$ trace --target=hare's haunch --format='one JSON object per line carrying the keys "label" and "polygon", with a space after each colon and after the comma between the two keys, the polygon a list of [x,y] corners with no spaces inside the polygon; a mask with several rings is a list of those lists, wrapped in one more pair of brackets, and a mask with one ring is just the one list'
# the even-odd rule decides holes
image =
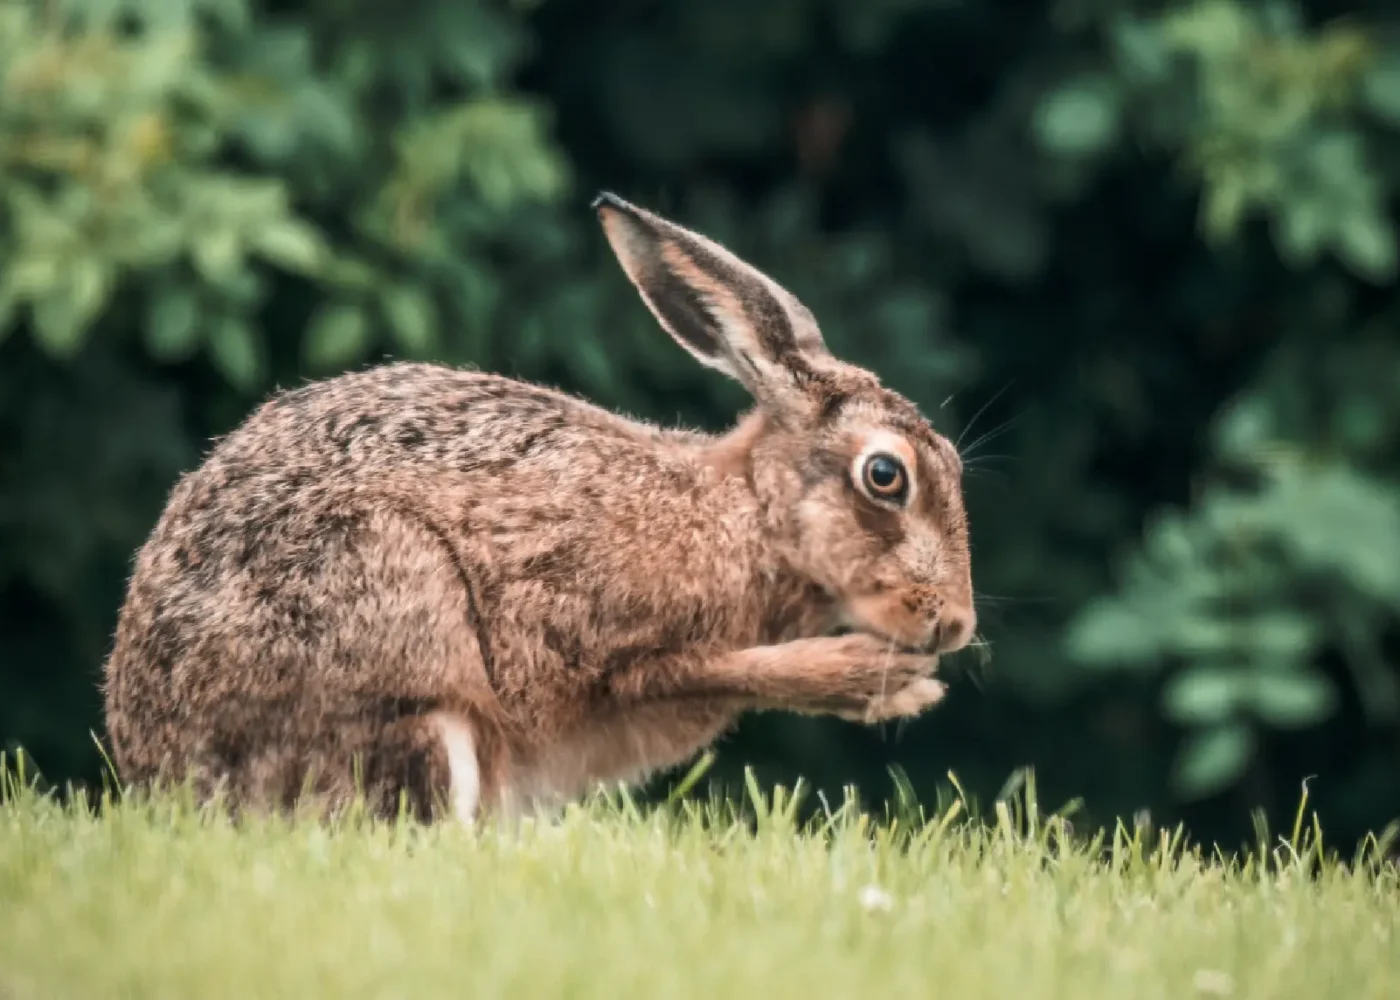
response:
{"label": "hare's haunch", "polygon": [[828,352],[812,314],[787,291],[713,242],[609,194],[594,205],[622,267],[662,326],[699,361],[742,382],[757,404],[728,434],[716,436],[639,424],[562,393],[493,375],[424,364],[397,363],[312,384],[272,397],[179,482],[136,563],[105,674],[105,710],[116,762],[125,782],[192,782],[202,796],[223,792],[235,807],[286,808],[306,793],[337,806],[362,788],[375,811],[392,814],[404,799],[424,818],[448,810],[465,820],[560,802],[600,781],[635,780],[694,755],[748,709],[771,707],[871,721],[916,714],[941,698],[936,654],[966,646],[975,626],[959,456],[907,400]]}

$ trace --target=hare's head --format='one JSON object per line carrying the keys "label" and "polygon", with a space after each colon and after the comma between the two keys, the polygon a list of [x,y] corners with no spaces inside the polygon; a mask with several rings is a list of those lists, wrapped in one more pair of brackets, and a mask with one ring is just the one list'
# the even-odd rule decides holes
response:
{"label": "hare's head", "polygon": [[594,202],[606,234],[627,275],[664,328],[701,362],[739,380],[756,399],[762,423],[749,451],[748,475],[777,532],[776,543],[789,565],[831,594],[845,624],[912,648],[951,651],[967,645],[975,628],[966,519],[961,492],[961,461],[953,444],[934,430],[911,402],[885,387],[872,373],[831,356],[811,313],[786,290],[715,243],[608,193]]}

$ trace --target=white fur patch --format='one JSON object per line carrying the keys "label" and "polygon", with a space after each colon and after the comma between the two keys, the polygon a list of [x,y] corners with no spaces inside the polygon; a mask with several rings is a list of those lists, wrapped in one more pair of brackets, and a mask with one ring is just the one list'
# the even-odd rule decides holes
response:
{"label": "white fur patch", "polygon": [[468,825],[473,824],[476,818],[480,797],[480,768],[475,746],[474,734],[470,726],[461,717],[439,713],[435,718],[447,757],[450,776],[450,801],[453,812],[458,821]]}

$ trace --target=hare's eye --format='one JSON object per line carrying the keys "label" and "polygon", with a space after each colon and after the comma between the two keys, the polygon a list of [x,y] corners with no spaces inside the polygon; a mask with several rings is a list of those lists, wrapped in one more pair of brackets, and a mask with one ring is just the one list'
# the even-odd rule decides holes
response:
{"label": "hare's eye", "polygon": [[894,502],[902,502],[907,493],[908,485],[907,474],[902,463],[896,458],[886,453],[876,453],[867,458],[862,469],[863,484],[868,492],[877,499]]}

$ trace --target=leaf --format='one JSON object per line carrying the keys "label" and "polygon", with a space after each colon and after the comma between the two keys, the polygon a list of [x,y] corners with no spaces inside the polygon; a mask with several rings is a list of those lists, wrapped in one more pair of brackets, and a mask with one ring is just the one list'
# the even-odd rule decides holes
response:
{"label": "leaf", "polygon": [[254,246],[264,256],[273,262],[289,270],[309,274],[317,271],[325,255],[325,247],[320,235],[314,228],[295,219],[283,219],[260,227],[254,234]]}
{"label": "leaf", "polygon": [[1276,478],[1268,495],[1278,541],[1303,568],[1334,574],[1364,594],[1394,608],[1400,608],[1400,561],[1393,555],[1400,550],[1400,511],[1395,502],[1393,489],[1380,479],[1334,465],[1289,472]]}
{"label": "leaf", "polygon": [[1393,125],[1400,126],[1400,55],[1390,54],[1377,60],[1364,75],[1362,83],[1362,95],[1366,104],[1375,115]]}
{"label": "leaf", "polygon": [[1280,205],[1275,212],[1275,240],[1281,256],[1288,265],[1295,268],[1303,268],[1313,263],[1327,236],[1331,221],[1325,206],[1313,200],[1300,199]]}
{"label": "leaf", "polygon": [[1165,38],[1155,23],[1129,15],[1119,15],[1110,26],[1111,38],[1124,76],[1135,79],[1136,84],[1156,83],[1164,79],[1171,70],[1171,56]]}
{"label": "leaf", "polygon": [[1207,240],[1218,243],[1230,238],[1238,229],[1250,202],[1250,193],[1238,170],[1222,171],[1203,187],[1200,215],[1202,233]]}
{"label": "leaf", "polygon": [[1223,406],[1212,431],[1215,447],[1222,456],[1233,459],[1246,459],[1255,454],[1276,435],[1276,415],[1270,400],[1256,393],[1246,393]]}
{"label": "leaf", "polygon": [[16,297],[38,299],[60,283],[63,270],[61,262],[51,254],[34,254],[26,256],[17,256],[7,263],[6,285]]}
{"label": "leaf", "polygon": [[197,295],[188,287],[167,287],[163,292],[153,295],[144,330],[144,341],[151,356],[162,363],[171,363],[185,360],[192,356],[199,346],[199,305]]}
{"label": "leaf", "polygon": [[359,359],[368,347],[370,328],[363,310],[358,305],[340,302],[326,305],[313,318],[307,333],[303,351],[305,362],[311,367],[322,370],[342,368]]}
{"label": "leaf", "polygon": [[1102,151],[1116,138],[1119,127],[1120,110],[1116,92],[1104,81],[1094,78],[1086,78],[1072,82],[1048,95],[1037,108],[1033,120],[1033,127],[1041,143],[1050,151],[1069,156],[1086,156]]}
{"label": "leaf", "polygon": [[36,338],[52,357],[63,359],[74,357],[82,347],[85,334],[106,301],[110,282],[110,271],[105,263],[94,258],[78,258],[72,262],[68,270],[66,287],[60,286],[36,302],[33,315]]}
{"label": "leaf", "polygon": [[263,376],[264,364],[260,345],[253,331],[245,321],[238,317],[226,316],[219,319],[211,328],[207,346],[213,363],[219,371],[235,388],[247,392],[256,389]]}
{"label": "leaf", "polygon": [[88,257],[75,260],[70,264],[69,278],[72,306],[80,326],[85,331],[106,304],[113,277],[111,267],[103,260]]}
{"label": "leaf", "polygon": [[1313,671],[1290,671],[1286,673],[1262,673],[1254,679],[1249,694],[1252,707],[1263,721],[1279,728],[1290,729],[1304,728],[1328,719],[1337,705],[1338,697],[1333,684],[1323,676]]}
{"label": "leaf", "polygon": [[1394,231],[1389,221],[1378,211],[1357,211],[1341,223],[1338,235],[1338,255],[1357,275],[1378,284],[1389,283],[1396,275],[1397,251]]}
{"label": "leaf", "polygon": [[462,103],[442,113],[416,120],[397,137],[402,168],[424,185],[424,194],[431,198],[444,191],[458,178],[469,179],[485,205],[495,209],[507,208],[521,200],[549,200],[561,193],[567,183],[568,166],[548,139],[549,113],[544,107],[523,99],[482,98]]}
{"label": "leaf", "polygon": [[1190,799],[1202,798],[1222,791],[1242,776],[1253,755],[1255,744],[1253,733],[1242,723],[1226,723],[1189,736],[1179,750],[1171,781],[1178,794]]}
{"label": "leaf", "polygon": [[231,229],[217,229],[196,239],[192,246],[194,261],[197,269],[204,278],[214,284],[226,283],[235,276],[241,261],[241,251],[237,232]]}
{"label": "leaf", "polygon": [[1066,650],[1070,658],[1090,667],[1115,670],[1132,667],[1146,671],[1154,666],[1163,649],[1163,638],[1128,603],[1106,596],[1092,602],[1071,622],[1065,637]]}
{"label": "leaf", "polygon": [[1247,693],[1248,678],[1235,671],[1217,667],[1200,666],[1184,670],[1170,679],[1163,694],[1163,702],[1167,715],[1176,722],[1187,724],[1219,723],[1227,720],[1233,713],[1238,699]]}
{"label": "leaf", "polygon": [[382,299],[382,307],[396,343],[403,352],[413,357],[425,357],[437,343],[437,318],[433,303],[427,294],[417,287],[409,285],[394,285],[385,290]]}

